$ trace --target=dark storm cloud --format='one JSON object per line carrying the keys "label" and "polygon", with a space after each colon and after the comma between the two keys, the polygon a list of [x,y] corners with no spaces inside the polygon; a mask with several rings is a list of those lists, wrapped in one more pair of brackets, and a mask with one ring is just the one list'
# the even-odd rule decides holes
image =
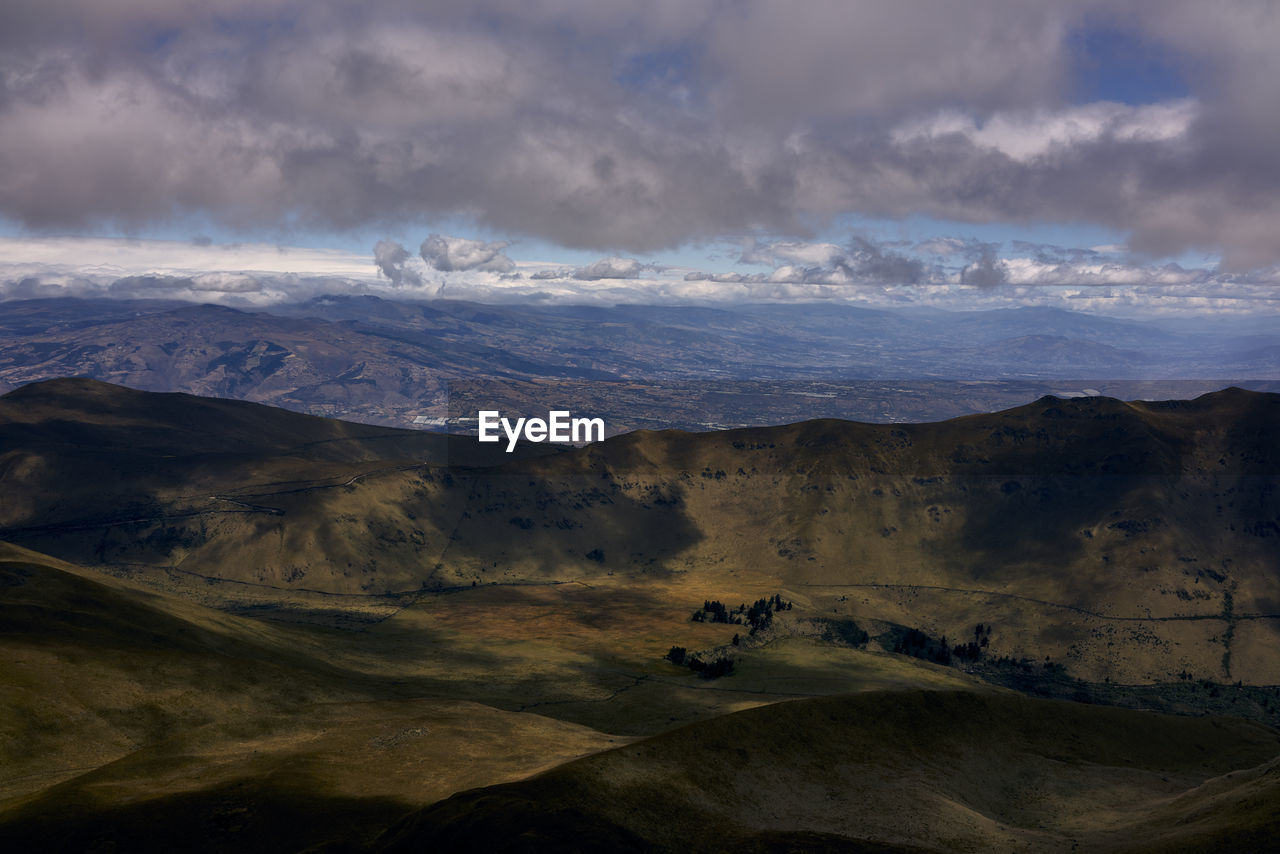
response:
{"label": "dark storm cloud", "polygon": [[996,287],[1005,284],[1008,280],[1008,268],[1006,263],[1001,261],[997,253],[997,245],[985,245],[977,259],[962,270],[960,279],[962,283],[984,288]]}
{"label": "dark storm cloud", "polygon": [[[1006,0],[891,2],[674,2],[444,3],[214,0],[204,3],[9,0],[0,20],[0,213],[34,229],[145,227],[186,213],[230,229],[356,228],[462,216],[490,229],[606,252],[643,252],[753,231],[802,237],[843,213],[896,217],[920,214],[966,222],[1090,222],[1121,229],[1134,250],[1159,255],[1194,247],[1223,251],[1230,270],[1280,261],[1280,53],[1280,8],[1269,4],[1079,0],[1045,5]],[[1160,48],[1187,80],[1188,98],[1156,108],[1069,103],[1082,58],[1075,46],[1085,26],[1110,26]],[[918,271],[887,254],[862,260],[844,275],[909,281]]]}
{"label": "dark storm cloud", "polygon": [[857,279],[880,283],[892,283],[917,284],[924,278],[925,268],[922,262],[885,249],[881,246],[867,239],[855,236],[852,241],[850,254],[838,262],[837,266],[846,270],[850,276]]}
{"label": "dark storm cloud", "polygon": [[774,266],[770,274],[714,274],[697,272],[686,275],[686,281],[709,281],[727,283],[765,282],[823,284],[919,284],[927,278],[928,272],[923,262],[895,252],[879,243],[854,234],[846,248],[832,244],[791,241],[763,243],[754,238],[746,238],[738,262]]}

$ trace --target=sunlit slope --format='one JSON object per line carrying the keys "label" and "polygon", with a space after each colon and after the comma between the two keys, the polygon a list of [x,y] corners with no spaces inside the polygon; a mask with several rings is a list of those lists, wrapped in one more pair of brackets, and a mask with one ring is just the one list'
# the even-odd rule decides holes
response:
{"label": "sunlit slope", "polygon": [[828,421],[708,434],[636,433],[569,455],[476,474],[469,513],[453,531],[448,570],[485,581],[618,574],[705,573],[711,566],[749,579],[769,576],[819,609],[917,626],[955,641],[967,638],[977,623],[995,625],[992,654],[1063,660],[1077,677],[1126,681],[1171,680],[1182,674],[1223,681],[1279,682],[1280,543],[1280,397],[1230,390],[1189,402],[1129,403],[1106,399],[1044,400],[1010,411],[923,425],[867,425]]}
{"label": "sunlit slope", "polygon": [[779,704],[720,717],[565,765],[528,781],[463,793],[425,810],[387,833],[375,850],[392,853],[422,850],[549,851],[606,850],[747,850],[852,851],[919,850],[1256,850],[1280,830],[1280,786],[1273,760],[1280,752],[1280,733],[1229,719],[1190,719],[993,694],[934,692],[884,692]]}
{"label": "sunlit slope", "polygon": [[540,520],[543,531],[562,512],[596,534],[612,568],[637,564],[625,550],[609,551],[607,518],[592,523],[571,512],[573,503],[602,492],[593,471],[609,471],[619,504],[648,503],[656,517],[683,511],[666,525],[667,567],[695,570],[712,564],[778,576],[833,606],[964,638],[978,622],[997,624],[996,644],[1003,654],[1067,657],[1086,678],[1171,678],[1183,670],[1203,678],[1280,682],[1275,656],[1280,599],[1278,465],[1280,398],[1231,390],[1189,402],[1130,404],[1104,399],[1039,401],[1020,409],[935,424],[890,426],[814,422],[767,430],[704,434],[633,434],[565,459],[527,465],[565,484],[564,469],[577,463],[580,491],[564,495]]}
{"label": "sunlit slope", "polygon": [[[394,802],[401,812],[467,787],[517,778],[620,741],[582,726],[450,698],[446,689],[424,697],[421,685],[395,678],[399,673],[364,673],[336,652],[358,644],[361,636],[280,626],[211,610],[179,598],[153,592],[0,542],[0,839],[12,838],[16,827],[57,827],[88,833],[98,819],[109,825],[160,796],[177,794],[211,814],[219,809],[219,791],[229,786],[251,801],[250,790],[303,801],[310,797]],[[430,653],[418,637],[419,654]]]}
{"label": "sunlit slope", "polygon": [[175,736],[0,809],[0,842],[7,850],[76,852],[106,848],[145,852],[210,851],[278,852],[307,850],[316,845],[367,842],[413,810],[467,788],[517,780],[588,753],[627,741],[537,715],[502,711],[481,704],[438,700],[406,700],[359,703],[327,703],[308,708],[306,714],[272,714],[211,724]]}
{"label": "sunlit slope", "polygon": [[292,652],[288,636],[270,626],[205,609],[182,600],[123,587],[119,582],[0,543],[0,645],[4,649],[0,678],[4,686],[0,723],[4,794],[31,790],[124,756],[138,747],[226,715],[274,711],[301,702],[364,697],[358,686],[346,687],[322,665]]}
{"label": "sunlit slope", "polygon": [[[255,470],[196,466],[160,491],[141,476],[155,456],[117,468],[114,489],[141,502],[122,512],[123,498],[101,507],[86,490],[67,497],[37,491],[11,460],[0,487],[12,500],[8,538],[77,562],[104,566],[215,601],[276,598],[303,593],[381,596],[480,585],[624,576],[636,580],[715,568],[751,584],[768,579],[824,610],[918,627],[953,640],[966,637],[977,623],[994,624],[992,654],[1065,660],[1075,676],[1123,681],[1169,680],[1183,674],[1220,681],[1280,682],[1280,582],[1276,545],[1280,540],[1280,397],[1231,389],[1186,402],[1129,403],[1108,399],[1043,400],[1004,412],[919,425],[872,425],[830,421],[701,434],[640,432],[553,456],[476,465],[390,460],[330,463],[270,455],[283,438],[266,438]],[[44,464],[76,471],[77,460],[51,448]],[[157,409],[156,424],[177,417]],[[92,445],[89,426],[80,448]]]}
{"label": "sunlit slope", "polygon": [[265,622],[218,612],[15,547],[0,544],[0,657],[0,847],[17,850],[301,850],[314,845],[367,843],[407,813],[464,789],[515,780],[630,739],[609,732],[648,734],[736,709],[812,694],[913,686],[982,688],[970,676],[904,657],[785,639],[742,654],[736,676],[712,684],[658,657],[668,641],[697,646],[726,642],[729,627],[692,623],[668,602],[693,593],[676,587],[483,587],[428,599],[358,631]]}

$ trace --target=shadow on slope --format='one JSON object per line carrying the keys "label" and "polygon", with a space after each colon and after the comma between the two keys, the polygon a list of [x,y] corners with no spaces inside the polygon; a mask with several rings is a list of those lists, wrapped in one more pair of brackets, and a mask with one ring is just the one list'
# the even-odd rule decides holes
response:
{"label": "shadow on slope", "polygon": [[[886,692],[784,703],[731,714],[567,764],[528,781],[462,793],[419,812],[390,831],[373,848],[380,853],[417,851],[430,841],[450,850],[523,851],[586,851],[598,842],[624,850],[914,850],[1062,850],[1070,847],[1171,850],[1186,842],[1228,847],[1280,829],[1280,814],[1246,807],[1248,802],[1278,803],[1280,784],[1272,770],[1245,772],[1240,787],[1221,782],[1214,793],[1223,811],[1202,810],[1206,797],[1191,791],[1182,802],[1173,799],[1215,777],[1266,763],[1280,752],[1280,732],[1233,719],[1189,719],[1004,695],[960,692]],[[1162,808],[1161,837],[1153,837],[1152,810]]]}
{"label": "shadow on slope", "polygon": [[330,845],[338,852],[371,841],[380,829],[402,817],[410,807],[391,798],[360,798],[329,795],[319,786],[295,782],[281,784],[259,778],[246,778],[215,788],[169,795],[157,791],[127,803],[96,804],[50,795],[0,826],[0,846],[9,851],[76,852],[233,852],[271,854],[302,851]]}

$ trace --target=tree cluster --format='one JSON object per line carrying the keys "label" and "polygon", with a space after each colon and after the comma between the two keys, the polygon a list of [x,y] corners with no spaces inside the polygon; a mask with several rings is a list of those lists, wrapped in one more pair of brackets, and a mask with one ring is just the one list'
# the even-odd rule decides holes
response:
{"label": "tree cluster", "polygon": [[737,614],[736,609],[732,614],[725,605],[717,600],[704,600],[704,604],[701,609],[695,610],[690,619],[695,622],[727,623],[736,622],[740,624],[741,620],[734,620],[733,616]]}
{"label": "tree cluster", "polygon": [[984,649],[988,646],[991,630],[991,625],[979,623],[975,626],[973,640],[966,643],[955,645],[952,650],[952,654],[956,659],[971,661],[976,661],[980,659]]}
{"label": "tree cluster", "polygon": [[933,638],[921,630],[917,629],[909,629],[896,639],[892,652],[903,654],[944,665],[950,665],[952,660],[952,652],[945,635],[939,640]]}
{"label": "tree cluster", "polygon": [[779,593],[774,596],[760,599],[749,606],[744,603],[731,609],[719,600],[704,600],[703,607],[693,612],[691,620],[695,622],[704,622],[746,625],[750,627],[749,634],[753,635],[758,631],[768,627],[771,623],[775,612],[792,609],[793,603],[783,600]]}
{"label": "tree cluster", "polygon": [[734,660],[729,657],[714,658],[709,661],[703,660],[699,654],[689,655],[685,647],[673,646],[664,658],[678,666],[687,667],[704,679],[713,679],[732,674],[734,667]]}
{"label": "tree cluster", "polygon": [[841,642],[857,648],[864,647],[869,639],[869,633],[852,620],[846,620],[826,619],[821,639],[828,642]]}

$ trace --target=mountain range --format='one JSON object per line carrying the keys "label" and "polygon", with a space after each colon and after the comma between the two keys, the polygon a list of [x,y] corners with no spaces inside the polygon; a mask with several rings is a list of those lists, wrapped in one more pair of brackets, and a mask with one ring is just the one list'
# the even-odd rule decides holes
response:
{"label": "mountain range", "polygon": [[527,445],[511,456],[469,438],[328,420],[249,402],[142,392],[82,378],[28,384],[0,398],[0,618],[3,622],[0,842],[44,850],[599,850],[1244,850],[1266,845],[1276,831],[1280,709],[1280,577],[1276,573],[1279,396],[1232,388],[1184,401],[1126,402],[1105,397],[1043,398],[1013,409],[925,424],[871,424],[832,420],[707,432],[637,431],[580,448]]}
{"label": "mountain range", "polygon": [[1190,397],[1231,384],[1275,392],[1280,334],[1245,335],[1209,324],[1187,329],[1040,307],[960,313],[869,309],[840,305],[751,305],[736,307],[482,305],[455,301],[396,302],[369,296],[324,296],[302,303],[251,309],[152,301],[54,299],[7,302],[0,323],[0,391],[43,379],[77,375],[136,388],[251,400],[313,414],[400,427],[423,421],[456,426],[477,408],[494,407],[531,413],[560,405],[606,418],[612,432],[669,427],[690,429],[777,424],[826,416],[867,421],[926,421],[1005,408],[1051,393],[1099,393],[1122,398]]}

